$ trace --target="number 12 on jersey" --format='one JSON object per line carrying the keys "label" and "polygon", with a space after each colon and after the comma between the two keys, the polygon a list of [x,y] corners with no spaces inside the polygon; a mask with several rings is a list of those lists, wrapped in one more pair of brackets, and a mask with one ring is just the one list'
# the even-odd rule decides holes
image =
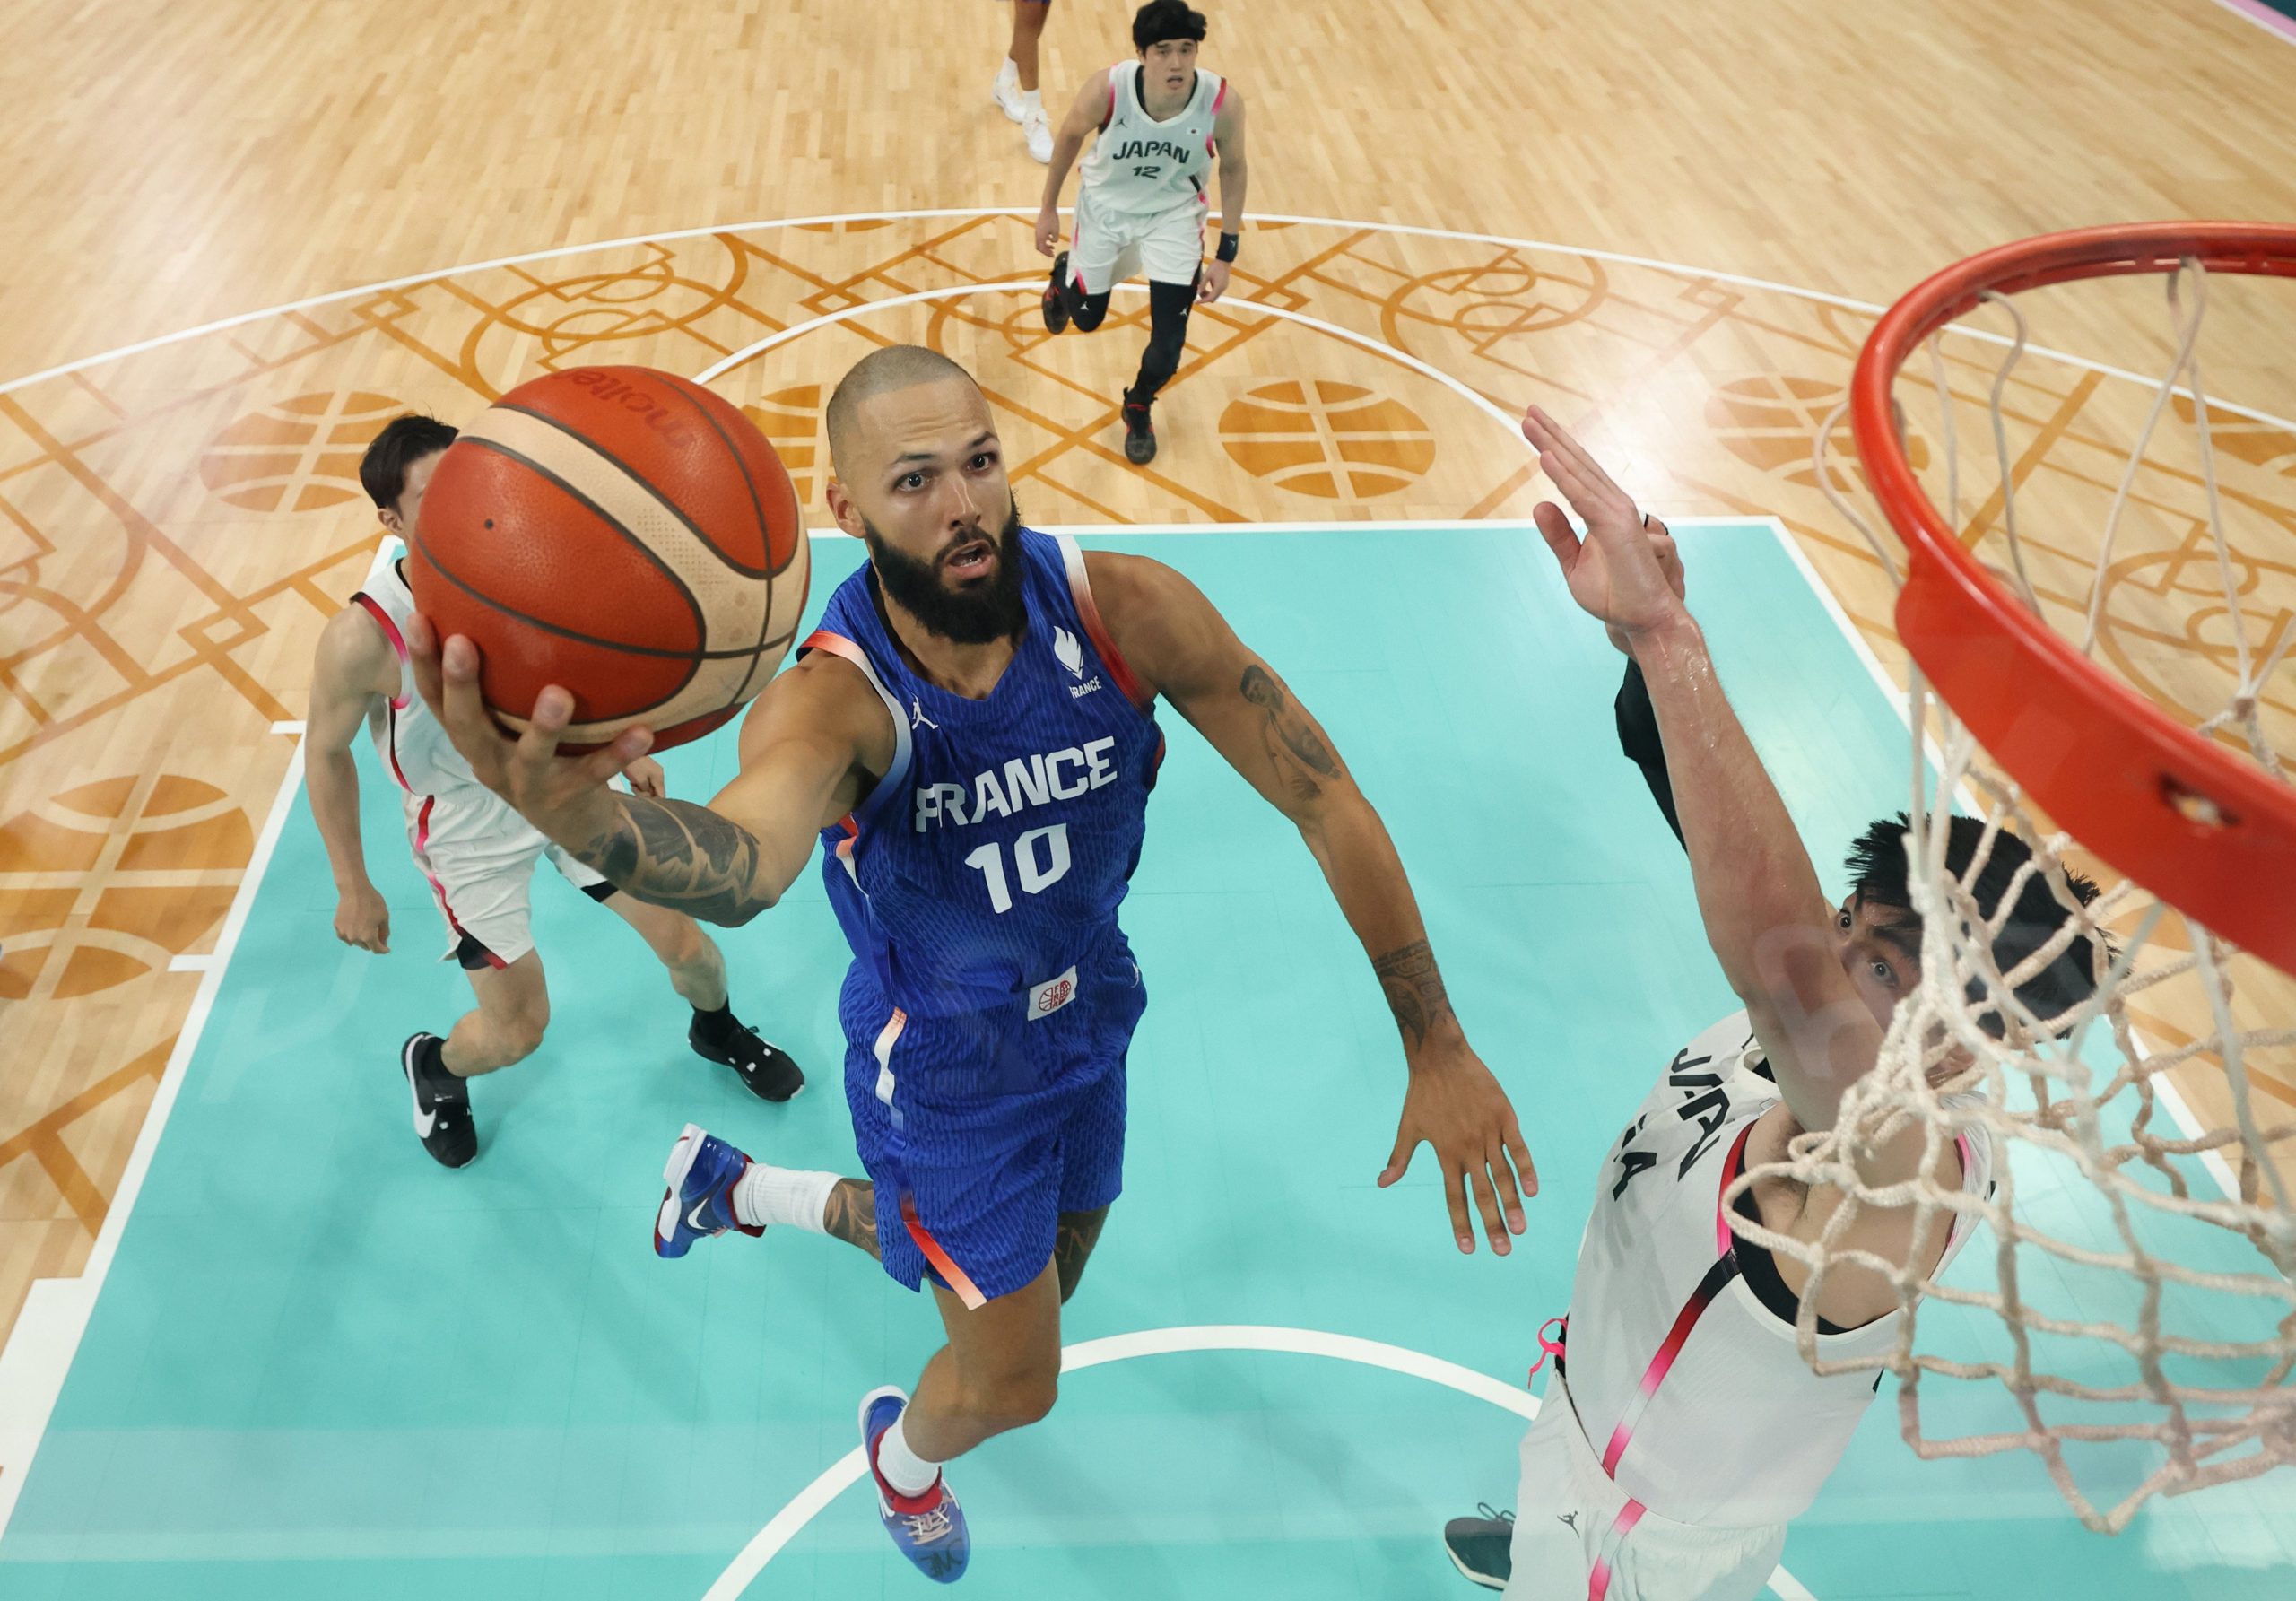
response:
{"label": "number 12 on jersey", "polygon": [[[1065,875],[1071,868],[1071,857],[1066,822],[1022,832],[1013,842],[1012,854],[1022,892],[1037,895]],[[999,914],[1010,911],[1014,904],[1000,844],[986,842],[964,858],[964,865],[978,869],[985,877],[992,909]]]}

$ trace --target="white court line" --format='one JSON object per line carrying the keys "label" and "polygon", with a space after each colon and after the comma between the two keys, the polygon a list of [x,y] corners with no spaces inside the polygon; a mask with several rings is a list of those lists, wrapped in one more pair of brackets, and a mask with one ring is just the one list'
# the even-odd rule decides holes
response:
{"label": "white court line", "polygon": [[305,753],[300,741],[257,839],[248,870],[235,892],[213,956],[199,958],[201,981],[170,1056],[85,1266],[75,1279],[36,1281],[0,1357],[0,1535],[4,1532],[100,1292],[233,953],[301,785]]}
{"label": "white court line", "polygon": [[2296,25],[2262,4],[2261,0],[2214,0],[2219,6],[2238,15],[2251,24],[2271,33],[2284,44],[2296,41]]}
{"label": "white court line", "polygon": [[[711,235],[860,222],[975,218],[1004,215],[1033,218],[1032,208],[993,206],[910,209],[827,214],[673,230],[591,243],[561,246],[406,275],[239,314],[61,364],[0,384],[0,394],[196,337],[263,319],[395,289],[414,287],[451,276],[577,255]],[[1878,317],[1887,309],[1883,305],[1808,288],[1658,258],[1479,231],[1370,221],[1258,213],[1256,220],[1502,246],[1682,274],[1713,283],[1774,292]],[[2041,345],[2027,345],[2028,353],[2156,389],[2159,378]],[[2296,421],[2213,396],[2212,407],[2296,432]],[[2009,337],[1955,322],[1944,330],[2007,348]],[[2190,400],[2189,390],[2178,387],[2171,392]]]}
{"label": "white court line", "polygon": [[[1386,1343],[1318,1330],[1265,1326],[1196,1326],[1144,1330],[1087,1341],[1063,1348],[1062,1374],[1142,1357],[1185,1353],[1255,1352],[1305,1355],[1344,1361],[1417,1378],[1485,1401],[1528,1420],[1538,1414],[1540,1400],[1524,1390],[1457,1363]],[[857,1446],[820,1474],[753,1536],[705,1593],[701,1601],[737,1601],[767,1566],[813,1518],[867,1472],[862,1450]],[[1815,1601],[1781,1566],[1771,1575],[1770,1588],[1785,1601]]]}
{"label": "white court line", "polygon": [[301,735],[305,731],[305,721],[298,719],[274,721],[269,725],[269,732],[278,735]]}
{"label": "white court line", "polygon": [[[204,972],[200,989],[168,1065],[90,1260],[71,1297],[77,1314],[65,1339],[59,1329],[35,1329],[26,1342],[26,1360],[11,1364],[35,1307],[30,1299],[5,1350],[0,1352],[0,1374],[15,1382],[0,1389],[9,1399],[0,1403],[0,1466],[13,1470],[0,1473],[0,1533],[4,1533],[19,1492],[94,1303],[100,1292],[110,1262],[174,1100],[185,1067],[206,1019],[260,879],[274,849],[289,805],[300,787],[303,753],[300,742],[287,779],[275,799],[248,874],[236,895],[212,964]],[[1309,326],[1393,360],[1450,388],[1521,439],[1515,420],[1466,384],[1417,357],[1375,338],[1304,314],[1249,300],[1231,302]],[[995,283],[957,285],[906,295],[848,309],[800,324],[759,341],[715,365],[701,376],[703,382],[767,350],[813,329],[842,322],[866,312],[978,293],[1033,290],[1035,279]],[[1903,717],[1902,692],[1891,684],[1862,640],[1801,552],[1775,518],[1727,518],[1695,519],[1713,523],[1767,522],[1782,540],[1818,596],[1880,681],[1886,694],[1899,703]],[[1881,308],[1758,280],[1700,272],[1674,264],[1604,252],[1578,251],[1580,255],[1694,274],[1715,281],[1748,284],[1877,313]],[[257,312],[153,340],[0,386],[0,395],[41,378],[75,370],[111,359],[248,321],[272,313]],[[1535,249],[1559,250],[1565,248],[1489,235],[1367,222],[1332,222],[1371,231],[1476,240]],[[610,242],[606,245],[561,248],[478,265],[482,267],[548,258],[580,251],[738,230],[700,228]],[[1006,214],[1004,207],[897,213],[857,213],[744,227],[787,226],[801,222],[824,222],[884,218]],[[291,310],[345,299],[353,295],[436,279],[474,268],[456,268],[313,298],[277,310]],[[2155,380],[2038,347],[2032,352],[2149,385]],[[2296,428],[2268,414],[2213,401],[2213,405],[2283,427]],[[2171,1090],[2163,1097],[2182,1126],[2191,1118]],[[1202,531],[1249,531],[1253,525],[1206,524]],[[1327,219],[1270,217],[1266,220],[1317,223],[1330,222]],[[20,1466],[11,1459],[19,1440],[26,1442]],[[1322,524],[1325,530],[1375,525]],[[1292,530],[1309,532],[1317,525],[1290,525]],[[1119,285],[1132,292],[1146,292],[1138,285]],[[2005,344],[1997,336],[1961,329]],[[21,1377],[13,1370],[19,1366],[34,1370]],[[56,1297],[47,1297],[42,1305],[57,1304]],[[22,1393],[25,1381],[32,1386],[31,1394]],[[287,732],[287,724],[274,725],[276,731]],[[1113,532],[1139,532],[1126,526]]]}

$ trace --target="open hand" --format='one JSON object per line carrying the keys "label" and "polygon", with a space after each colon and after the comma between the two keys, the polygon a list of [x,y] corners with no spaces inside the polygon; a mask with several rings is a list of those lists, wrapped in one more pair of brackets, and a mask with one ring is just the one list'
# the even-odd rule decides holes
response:
{"label": "open hand", "polygon": [[457,634],[439,644],[427,619],[418,613],[409,619],[405,641],[418,692],[480,782],[504,799],[543,832],[562,844],[579,846],[612,826],[615,805],[608,786],[613,777],[642,759],[653,737],[642,726],[627,729],[610,744],[586,755],[558,755],[558,739],[573,715],[573,696],[561,686],[549,685],[539,693],[524,735],[514,737],[504,733],[485,707],[479,690],[480,654],[475,642]]}
{"label": "open hand", "polygon": [[1670,580],[1661,553],[1631,500],[1573,437],[1535,405],[1527,410],[1521,428],[1526,439],[1539,450],[1541,467],[1587,526],[1582,540],[1559,506],[1544,500],[1534,509],[1534,520],[1561,569],[1571,596],[1580,607],[1629,640],[1683,613],[1677,558],[1675,577]]}
{"label": "open hand", "polygon": [[[1658,559],[1662,571],[1677,600],[1686,598],[1686,578],[1677,543],[1664,522],[1654,514],[1646,514],[1642,522],[1653,553]],[[1631,655],[1631,643],[1625,632],[1614,623],[1605,629],[1611,643],[1622,654]]]}
{"label": "open hand", "polygon": [[1060,220],[1057,207],[1048,205],[1040,213],[1036,225],[1035,244],[1039,253],[1048,257],[1055,256],[1058,248],[1061,235]]}
{"label": "open hand", "polygon": [[1537,1194],[1537,1176],[1509,1099],[1487,1067],[1462,1039],[1443,1045],[1431,1041],[1415,1055],[1395,1145],[1378,1184],[1384,1188],[1402,1179],[1422,1142],[1433,1145],[1442,1176],[1454,1237],[1461,1252],[1472,1253],[1475,1243],[1465,1196],[1470,1188],[1492,1250],[1502,1257],[1511,1250],[1509,1235],[1522,1233],[1526,1226],[1520,1197]]}

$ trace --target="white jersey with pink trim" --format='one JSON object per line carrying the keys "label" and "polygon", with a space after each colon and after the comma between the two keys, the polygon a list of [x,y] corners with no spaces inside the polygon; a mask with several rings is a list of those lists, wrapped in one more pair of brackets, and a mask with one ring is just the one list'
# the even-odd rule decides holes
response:
{"label": "white jersey with pink trim", "polygon": [[385,769],[401,792],[410,839],[419,852],[440,846],[469,845],[491,855],[541,851],[548,841],[504,801],[481,784],[415,691],[404,643],[405,625],[415,606],[400,566],[405,549],[397,540],[387,540],[352,602],[371,615],[387,637],[400,665],[399,692],[370,709],[368,728]]}
{"label": "white jersey with pink trim", "polygon": [[1156,215],[1185,204],[1208,205],[1206,189],[1216,152],[1213,130],[1226,88],[1221,76],[1198,67],[1194,92],[1178,114],[1160,121],[1149,116],[1140,93],[1142,65],[1137,59],[1111,66],[1107,74],[1108,107],[1093,147],[1082,166],[1081,192],[1099,212]]}
{"label": "white jersey with pink trim", "polygon": [[[1744,1142],[1755,1119],[1780,1101],[1744,1011],[1709,1028],[1675,1057],[1604,1164],[1575,1272],[1567,1337],[1568,1386],[1592,1449],[1624,1494],[1677,1523],[1739,1527],[1787,1522],[1806,1510],[1846,1449],[1898,1335],[1899,1313],[1818,1340],[1827,1361],[1873,1358],[1871,1370],[1819,1378],[1796,1350],[1792,1301],[1761,1252],[1723,1255],[1735,1240],[1722,1222],[1718,1201],[1726,1180],[1740,1170]],[[1982,1196],[1992,1187],[1992,1151],[1981,1138],[1963,1143],[1963,1188]],[[1958,1219],[1944,1260],[1960,1251],[1974,1224]]]}

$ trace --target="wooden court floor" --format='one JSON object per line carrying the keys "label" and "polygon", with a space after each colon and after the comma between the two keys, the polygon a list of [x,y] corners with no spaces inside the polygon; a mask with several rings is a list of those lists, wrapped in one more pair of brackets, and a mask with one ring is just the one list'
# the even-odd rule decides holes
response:
{"label": "wooden court floor", "polygon": [[[287,767],[317,628],[356,583],[377,531],[353,472],[364,439],[401,408],[463,418],[519,378],[558,365],[629,361],[707,373],[778,441],[819,521],[826,388],[857,355],[890,339],[933,341],[974,367],[1005,423],[1023,512],[1046,523],[1520,518],[1543,487],[1503,419],[1535,399],[1575,423],[1660,510],[1779,516],[1889,671],[1901,670],[1879,562],[1820,495],[1808,449],[1878,305],[1944,262],[2005,239],[2061,227],[2163,215],[2296,218],[2296,51],[2204,0],[1951,0],[1894,8],[1803,0],[1589,0],[1213,4],[1206,64],[1232,75],[1252,105],[1251,197],[1252,223],[1231,301],[1197,318],[1187,366],[1160,411],[1165,454],[1143,474],[1116,448],[1115,397],[1144,337],[1136,299],[1096,337],[1046,340],[1026,290],[980,289],[1039,274],[1026,236],[1042,178],[986,97],[1005,19],[991,0],[705,0],[669,9],[624,0],[414,1],[392,8],[18,0],[0,21],[0,79],[17,133],[0,184],[12,242],[0,269],[0,1332],[32,1283],[84,1265]],[[2296,327],[2285,291],[2225,285],[2205,344],[2218,457],[2252,638],[2268,638],[2296,606]],[[2192,718],[2216,709],[2231,652],[2199,522],[2197,460],[2182,433],[2144,475],[2109,580],[2103,652],[2116,670]],[[2017,486],[2053,613],[2066,614],[2147,393],[2097,367],[2033,357],[2009,387]],[[2152,372],[2169,349],[2156,290],[2058,291],[2035,307],[2037,342],[2096,362]],[[1120,54],[1129,6],[1057,0],[1047,38],[1052,97]],[[1961,339],[1944,347],[1956,396],[1982,396],[1998,350]],[[2253,1057],[2249,1082],[2275,1106],[2296,1107],[2296,1059]],[[2296,749],[2296,668],[2262,702],[2282,751]],[[1933,463],[1943,439],[1935,409],[1908,387],[1916,457]],[[2289,987],[2257,982],[2245,1003],[2258,1020],[2296,1019]],[[2000,498],[1979,489],[1965,514],[1971,543],[1994,538]],[[272,307],[289,309],[105,361],[88,359]],[[2166,1001],[2143,1021],[2172,1045],[2194,1022]],[[2204,1118],[2223,1103],[2200,1074],[2191,1093]]]}

